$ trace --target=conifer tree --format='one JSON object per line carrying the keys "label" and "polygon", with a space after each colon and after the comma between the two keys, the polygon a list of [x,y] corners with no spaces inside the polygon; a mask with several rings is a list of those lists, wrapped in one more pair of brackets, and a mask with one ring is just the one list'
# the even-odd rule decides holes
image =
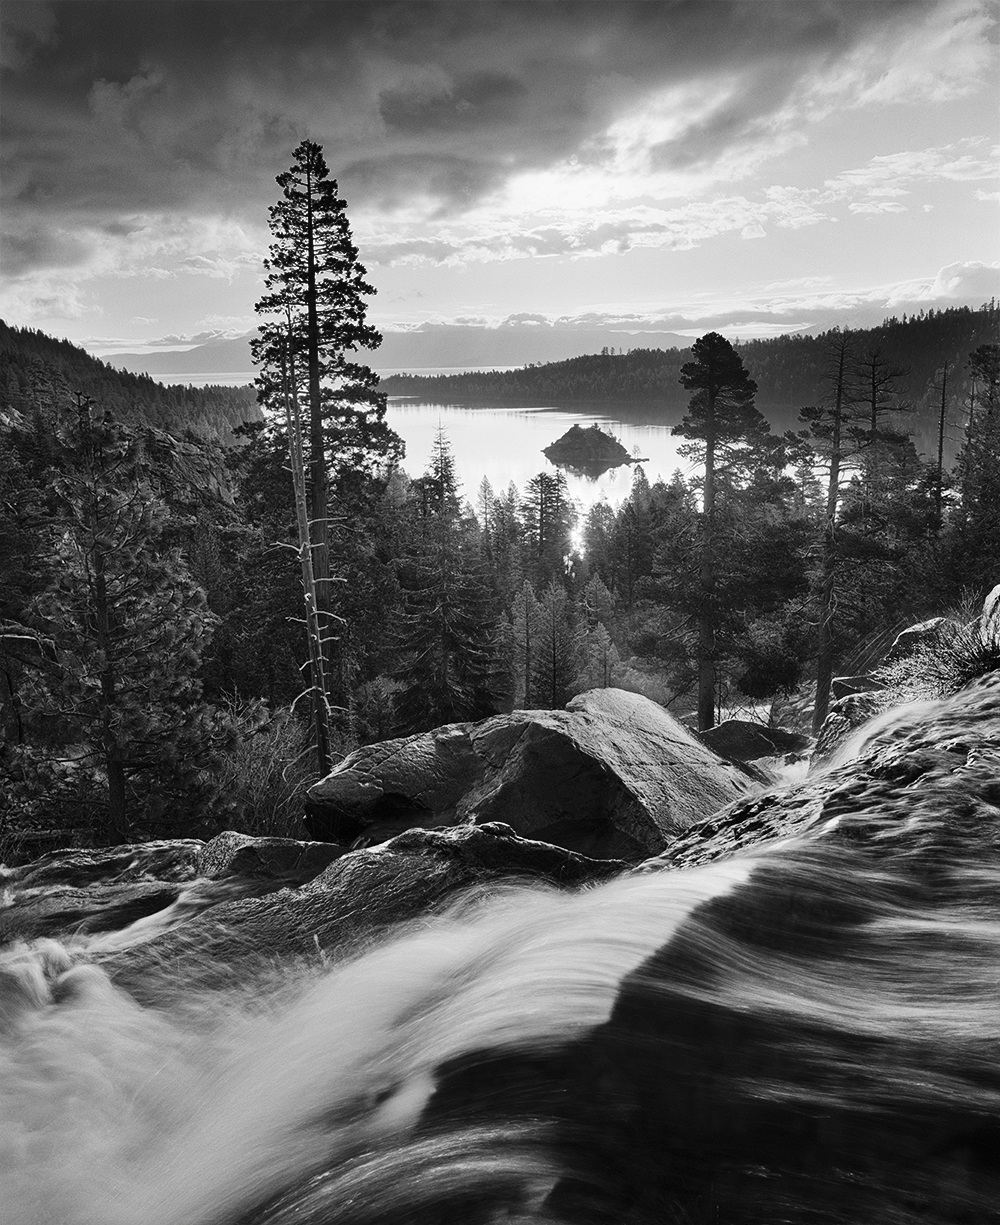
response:
{"label": "conifer tree", "polygon": [[25,751],[20,762],[25,794],[66,800],[89,787],[105,833],[118,841],[134,835],[137,826],[168,828],[179,811],[190,817],[213,795],[207,771],[232,736],[228,722],[203,702],[196,670],[218,619],[207,608],[203,592],[192,582],[179,551],[166,546],[167,513],[148,480],[138,439],[124,427],[91,411],[91,403],[80,397],[77,418],[57,431],[58,463],[51,485],[56,510],[47,565],[48,581],[29,606],[31,622],[52,646],[25,693],[25,706],[51,730],[47,742]]}
{"label": "conifer tree", "polygon": [[293,167],[276,177],[283,196],[269,211],[272,242],[265,264],[267,293],[258,301],[259,337],[252,344],[254,359],[262,370],[256,381],[263,405],[282,411],[282,368],[284,362],[300,402],[308,409],[309,515],[319,616],[329,652],[327,672],[334,678],[334,700],[342,702],[345,696],[345,662],[342,652],[334,653],[332,643],[336,636],[330,568],[329,502],[331,479],[346,479],[401,455],[401,443],[385,422],[385,396],[378,391],[378,378],[370,368],[350,358],[353,349],[374,349],[382,342],[379,332],[367,322],[367,297],[374,294],[353,242],[344,202],[317,143],[305,140],[295,149]]}
{"label": "conifer tree", "polygon": [[552,580],[547,586],[538,603],[537,641],[532,664],[529,704],[540,708],[559,709],[566,705],[575,688],[580,662],[580,643],[573,624],[570,601],[564,586]]}
{"label": "conifer tree", "polygon": [[959,584],[977,586],[998,582],[997,566],[1000,555],[1000,344],[982,345],[969,355],[968,368],[972,381],[966,438],[957,464],[957,482],[960,499],[952,529],[953,564]]}
{"label": "conifer tree", "polygon": [[780,467],[781,442],[771,434],[767,421],[754,405],[757,387],[733,346],[718,333],[708,333],[692,345],[693,361],[682,366],[680,382],[693,393],[688,414],[672,432],[690,440],[679,448],[681,454],[704,465],[699,546],[698,653],[698,728],[705,731],[715,724],[718,645],[716,641],[717,630],[724,613],[715,590],[721,545],[718,520],[720,495],[751,477],[762,466]]}
{"label": "conifer tree", "polygon": [[452,456],[444,433],[439,431],[426,475],[413,483],[417,516],[414,536],[399,566],[406,605],[397,642],[400,660],[392,676],[401,686],[394,700],[400,730],[407,733],[426,730],[439,724],[484,717],[498,710],[496,666],[493,639],[496,612],[490,605],[488,578],[483,564],[476,525],[462,515]]}
{"label": "conifer tree", "polygon": [[511,647],[509,661],[513,707],[518,710],[530,705],[534,672],[539,645],[541,611],[530,581],[524,580],[521,589],[513,599],[510,614],[510,641]]}
{"label": "conifer tree", "polygon": [[527,482],[523,502],[523,512],[526,554],[526,570],[538,588],[555,579],[562,581],[565,574],[565,560],[571,550],[570,534],[574,525],[575,515],[570,501],[565,477],[562,472],[541,472]]}

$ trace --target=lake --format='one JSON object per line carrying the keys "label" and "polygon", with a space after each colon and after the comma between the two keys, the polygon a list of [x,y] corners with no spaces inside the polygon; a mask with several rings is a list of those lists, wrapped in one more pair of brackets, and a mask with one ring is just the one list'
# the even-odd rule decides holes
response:
{"label": "lake", "polygon": [[[645,458],[644,469],[651,484],[661,475],[667,481],[678,467],[688,477],[695,467],[676,453],[682,440],[671,435],[671,428],[683,415],[640,405],[613,407],[589,404],[479,407],[454,403],[432,404],[405,397],[389,397],[386,419],[407,445],[404,468],[411,477],[425,472],[439,425],[445,432],[454,455],[461,496],[475,505],[480,483],[485,476],[498,493],[513,481],[520,491],[539,471],[557,471],[541,452],[577,422],[585,427],[595,424],[618,438],[630,453]],[[624,466],[609,471],[596,480],[565,471],[569,493],[583,513],[603,498],[613,506],[629,496],[633,468]],[[246,372],[222,372],[164,376],[164,381],[201,386],[211,383],[227,386],[244,385],[253,380]],[[478,366],[420,371],[425,374],[461,372]]]}
{"label": "lake", "polygon": [[[644,458],[643,468],[651,483],[661,476],[667,481],[678,467],[688,476],[694,465],[678,456],[677,448],[684,440],[671,435],[671,428],[680,418],[680,413],[668,417],[649,408],[610,409],[596,406],[477,407],[455,404],[433,404],[391,396],[385,419],[406,443],[405,471],[413,477],[425,472],[438,429],[442,428],[451,446],[462,497],[475,504],[480,483],[485,476],[498,493],[513,481],[520,491],[536,473],[558,471],[541,452],[577,422],[585,427],[595,424],[618,439],[631,454]],[[583,513],[603,498],[613,506],[629,496],[633,469],[627,465],[610,470],[596,480],[565,471],[570,495]]]}

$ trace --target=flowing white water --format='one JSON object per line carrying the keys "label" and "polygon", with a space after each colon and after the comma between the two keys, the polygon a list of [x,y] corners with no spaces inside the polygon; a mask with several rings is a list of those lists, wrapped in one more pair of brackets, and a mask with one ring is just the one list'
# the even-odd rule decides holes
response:
{"label": "flowing white water", "polygon": [[[95,965],[72,964],[75,954],[50,941],[7,952],[2,963],[3,1039],[0,1054],[0,1200],[4,1225],[221,1225],[285,1187],[339,1162],[354,1183],[391,1178],[391,1168],[434,1088],[436,1068],[469,1053],[494,1049],[544,1050],[562,1044],[606,1020],[622,977],[663,944],[697,905],[748,878],[749,862],[721,864],[683,875],[626,879],[575,895],[521,889],[471,903],[325,974],[299,973],[268,998],[214,997],[173,1009],[169,977],[163,978],[160,1008],[139,1007]],[[462,1179],[476,1176],[478,1153],[462,1162]],[[427,1161],[429,1140],[410,1151],[410,1162]],[[534,1155],[542,1192],[554,1178]],[[358,1153],[369,1154],[363,1171],[357,1165]]]}

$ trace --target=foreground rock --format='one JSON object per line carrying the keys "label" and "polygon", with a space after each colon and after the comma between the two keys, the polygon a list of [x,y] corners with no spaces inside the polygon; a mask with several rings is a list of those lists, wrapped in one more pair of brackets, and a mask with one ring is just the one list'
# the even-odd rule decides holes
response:
{"label": "foreground rock", "polygon": [[685,868],[705,864],[791,837],[882,845],[885,855],[918,853],[932,871],[936,859],[943,862],[950,845],[979,845],[985,858],[1000,855],[1000,674],[992,674],[931,707],[881,720],[869,739],[858,746],[855,757],[839,765],[824,767],[795,789],[776,789],[738,802],[686,831],[663,853],[640,866],[639,871]]}
{"label": "foreground rock", "polygon": [[171,965],[172,981],[184,992],[237,986],[261,973],[262,960],[281,961],[342,959],[395,926],[433,913],[473,886],[543,880],[555,885],[574,886],[610,879],[628,868],[625,863],[590,859],[547,844],[521,839],[505,825],[491,824],[436,831],[412,830],[383,845],[343,855],[300,888],[284,888],[259,896],[224,898],[186,922],[132,948],[114,949],[102,961],[116,983],[143,1000],[146,982],[156,982],[165,960]]}
{"label": "foreground rock", "polygon": [[0,945],[47,936],[89,935],[120,931],[137,922],[159,916],[156,926],[170,927],[224,901],[260,896],[279,889],[303,885],[346,850],[328,843],[309,843],[277,838],[255,838],[228,830],[207,843],[192,839],[163,841],[104,848],[77,848],[49,853],[27,865],[0,869],[3,905],[0,909]]}
{"label": "foreground rock", "polygon": [[738,767],[721,759],[659,706],[642,696],[613,689],[598,689],[573,697],[565,711],[518,711],[479,722],[449,725],[417,736],[365,746],[349,756],[308,792],[306,823],[314,837],[345,843],[361,838],[371,844],[409,828],[500,821],[521,835],[594,857],[640,859],[664,849],[678,833],[754,788],[754,781]]}

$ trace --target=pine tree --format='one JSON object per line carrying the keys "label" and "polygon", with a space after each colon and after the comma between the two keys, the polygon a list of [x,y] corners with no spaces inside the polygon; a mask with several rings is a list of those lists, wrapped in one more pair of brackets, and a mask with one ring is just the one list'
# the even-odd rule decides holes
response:
{"label": "pine tree", "polygon": [[973,380],[966,437],[957,466],[957,485],[960,498],[951,529],[952,566],[957,585],[990,586],[1000,580],[997,570],[1000,553],[1000,405],[1000,344],[982,345],[969,355],[968,368]]}
{"label": "pine tree", "polygon": [[540,608],[531,583],[524,579],[521,589],[513,599],[510,614],[510,649],[509,662],[513,707],[518,710],[529,705],[532,692],[532,680],[539,647],[540,625]]}
{"label": "pine tree", "polygon": [[450,449],[443,433],[438,432],[427,473],[413,484],[416,519],[414,536],[399,566],[406,605],[396,643],[400,660],[392,675],[401,686],[394,700],[400,730],[407,733],[425,730],[443,723],[482,718],[499,710],[493,631],[498,616],[489,599],[489,583],[482,557],[477,525],[462,516]]}
{"label": "pine tree", "polygon": [[538,604],[537,640],[532,662],[531,685],[528,700],[530,705],[548,709],[560,709],[565,706],[576,686],[580,663],[580,644],[573,623],[569,598],[563,584],[553,581],[548,584]]}
{"label": "pine tree", "polygon": [[540,472],[526,484],[522,507],[526,554],[525,569],[537,588],[555,579],[563,581],[566,570],[566,559],[571,551],[571,533],[576,517],[569,499],[566,479],[562,472],[551,473]]}
{"label": "pine tree", "polygon": [[699,553],[698,644],[698,728],[705,731],[715,724],[719,625],[725,614],[716,589],[721,541],[718,519],[720,495],[724,503],[726,492],[747,480],[762,466],[781,467],[781,442],[772,435],[766,420],[753,404],[757,386],[744,367],[742,359],[730,343],[717,333],[708,333],[692,345],[693,361],[682,366],[680,382],[693,393],[688,414],[672,432],[690,440],[679,448],[680,453],[704,465]]}
{"label": "pine tree", "polygon": [[47,582],[28,607],[31,622],[51,645],[23,699],[35,721],[50,729],[46,743],[27,747],[19,760],[23,796],[55,802],[89,795],[105,833],[118,841],[134,835],[137,827],[169,829],[181,812],[191,819],[214,793],[207,771],[233,734],[228,721],[203,702],[197,674],[201,655],[217,623],[177,550],[167,547],[167,511],[150,484],[137,436],[110,419],[92,413],[90,402],[80,397],[77,418],[57,432],[59,466],[50,485],[57,513],[52,525]]}
{"label": "pine tree", "polygon": [[342,652],[334,653],[332,644],[337,634],[331,589],[329,509],[331,470],[334,483],[345,482],[399,457],[402,444],[385,423],[385,399],[374,371],[347,356],[356,348],[376,349],[382,336],[368,323],[366,298],[375,294],[354,245],[345,207],[318,144],[305,140],[295,149],[293,167],[276,178],[283,196],[269,211],[273,240],[265,263],[267,292],[255,306],[261,318],[259,338],[252,343],[255,362],[262,368],[257,383],[262,405],[283,414],[283,367],[308,415],[309,515],[320,622],[328,643],[328,673],[334,680],[334,701],[345,699],[346,662]]}

